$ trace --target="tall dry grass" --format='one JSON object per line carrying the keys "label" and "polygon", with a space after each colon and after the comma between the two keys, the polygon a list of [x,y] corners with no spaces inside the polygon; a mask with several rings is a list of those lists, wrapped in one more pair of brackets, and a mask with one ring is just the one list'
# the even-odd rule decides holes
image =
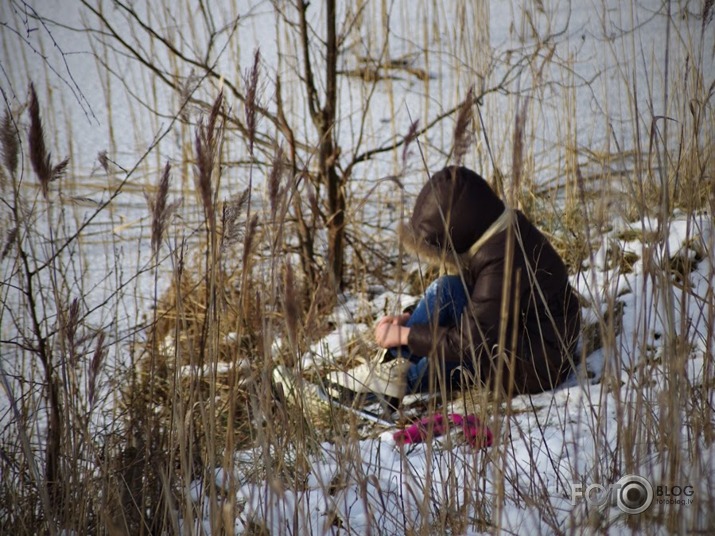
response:
{"label": "tall dry grass", "polygon": [[[232,533],[242,514],[235,491],[246,482],[265,482],[265,508],[286,490],[302,492],[321,441],[331,440],[342,454],[333,487],[339,490],[350,477],[367,487],[372,475],[355,473],[363,429],[343,413],[311,403],[302,383],[301,356],[329,329],[333,287],[311,274],[325,269],[313,251],[323,241],[321,189],[310,173],[318,151],[316,140],[295,140],[295,131],[279,111],[273,119],[286,136],[286,146],[264,137],[259,124],[271,123],[260,103],[269,100],[257,53],[247,76],[226,91],[245,97],[241,120],[220,92],[205,102],[189,91],[182,93],[181,162],[170,166],[153,150],[146,236],[152,260],[132,267],[136,274],[151,273],[151,307],[130,333],[116,334],[108,322],[95,323],[83,278],[81,258],[90,227],[77,225],[65,203],[68,162],[52,159],[36,92],[31,88],[26,120],[7,111],[2,122],[3,191],[7,196],[2,258],[3,390],[9,402],[3,421],[0,488],[0,525],[3,533],[89,534]],[[593,294],[582,297],[597,314],[577,360],[584,360],[597,345],[603,352],[602,390],[584,394],[594,409],[584,426],[593,436],[595,459],[589,475],[574,471],[570,478],[615,482],[622,474],[661,470],[661,482],[682,483],[690,466],[705,463],[712,440],[712,355],[705,353],[702,384],[693,383],[687,371],[694,347],[712,348],[712,329],[706,341],[692,340],[686,316],[678,321],[672,312],[697,302],[700,319],[712,327],[715,310],[711,296],[696,296],[687,276],[710,253],[699,239],[697,212],[715,209],[713,191],[712,86],[698,68],[706,51],[696,37],[687,44],[692,63],[675,74],[675,59],[667,59],[665,77],[648,71],[650,84],[663,83],[664,109],[679,122],[678,134],[656,111],[653,95],[624,68],[618,71],[629,98],[633,140],[626,145],[613,130],[605,147],[591,147],[581,137],[572,67],[566,63],[564,79],[548,80],[548,68],[558,63],[546,39],[538,49],[524,49],[524,63],[532,68],[534,92],[520,91],[507,76],[493,87],[511,90],[498,114],[481,115],[495,99],[487,84],[492,56],[475,48],[470,33],[422,3],[423,33],[411,46],[425,58],[420,70],[379,57],[367,60],[371,75],[361,71],[360,102],[384,82],[394,109],[395,81],[384,73],[405,72],[423,87],[422,108],[403,135],[392,119],[393,142],[388,149],[355,149],[355,165],[389,153],[395,173],[369,190],[348,190],[348,282],[352,291],[368,293],[375,282],[418,292],[429,274],[412,273],[385,229],[409,212],[408,184],[446,158],[484,169],[502,194],[544,228],[579,281],[597,264],[596,254],[617,210],[645,245],[640,259],[613,244],[607,261],[618,268],[608,282],[584,281]],[[410,528],[416,534],[474,531],[498,532],[509,503],[540,509],[542,533],[609,531],[607,518],[573,516],[570,530],[553,500],[554,488],[535,468],[542,453],[531,447],[527,489],[518,486],[523,465],[508,447],[513,438],[529,443],[530,432],[514,426],[520,413],[534,412],[538,438],[546,432],[537,410],[514,406],[511,398],[467,390],[460,401],[494,425],[497,445],[469,460],[477,486],[462,497],[456,476],[437,490],[428,471],[420,511],[424,523]],[[556,98],[542,88],[553,82],[560,88],[555,106],[563,106],[556,188],[537,188],[538,106]],[[429,138],[434,103],[427,73],[448,68],[440,59],[469,57],[459,65],[456,105],[437,118],[455,118],[454,127]],[[659,509],[628,523],[634,531],[658,528],[673,532],[712,528],[712,496],[697,496],[696,517],[669,516]],[[622,281],[636,261],[642,260],[644,292],[628,346],[621,343]],[[377,50],[384,54],[391,36],[388,14],[367,3],[354,20],[385,33]],[[671,222],[678,209],[685,215],[691,251],[668,251]],[[298,397],[275,389],[272,379],[277,364],[296,372]],[[653,354],[650,328],[654,314],[662,320],[662,354]],[[248,188],[223,198],[225,187],[239,173],[246,173]],[[179,198],[200,207],[200,218],[183,220]],[[269,520],[245,519],[246,533],[265,534]],[[366,115],[362,121],[363,138],[376,138],[381,127]],[[245,165],[225,146],[227,141],[246,143]],[[104,304],[131,298],[130,286],[119,286]],[[461,11],[475,17],[489,6],[458,2]],[[370,205],[374,192],[382,192],[396,210]],[[709,28],[711,2],[703,4],[701,37]],[[441,23],[454,33],[434,49]],[[248,467],[237,462],[235,453],[251,450]],[[658,227],[637,226],[648,216],[658,218]],[[97,207],[95,215],[117,210],[108,202]],[[295,112],[298,91],[282,104]],[[336,511],[326,526],[347,524]],[[535,21],[541,16],[536,4],[525,11]],[[228,477],[228,485],[215,485],[218,470]],[[381,517],[374,513],[369,521],[379,534]],[[289,40],[280,61],[291,64]],[[369,352],[371,345],[357,342],[355,353]],[[562,452],[546,452],[556,466]],[[641,109],[644,92],[652,109]],[[9,368],[9,355],[23,363]],[[381,497],[361,499],[379,506]],[[623,51],[612,49],[615,65]],[[268,177],[262,191],[257,177]],[[105,172],[117,166],[104,160]],[[616,432],[611,413],[619,415]]]}

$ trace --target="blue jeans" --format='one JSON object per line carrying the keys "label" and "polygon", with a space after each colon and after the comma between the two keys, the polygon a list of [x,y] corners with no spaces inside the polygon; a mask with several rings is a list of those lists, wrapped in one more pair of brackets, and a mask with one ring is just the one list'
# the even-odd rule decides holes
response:
{"label": "blue jeans", "polygon": [[[445,275],[438,278],[429,285],[422,298],[417,304],[405,326],[409,327],[418,324],[431,324],[436,321],[438,326],[445,327],[457,325],[464,309],[468,302],[467,292],[460,276]],[[410,353],[407,346],[389,349],[393,355],[400,355],[410,360],[413,364],[408,370],[407,378],[408,392],[423,392],[428,389],[429,379],[428,369],[429,361],[426,356],[416,356]],[[457,368],[459,364],[445,363],[445,377],[449,378],[453,370]]]}

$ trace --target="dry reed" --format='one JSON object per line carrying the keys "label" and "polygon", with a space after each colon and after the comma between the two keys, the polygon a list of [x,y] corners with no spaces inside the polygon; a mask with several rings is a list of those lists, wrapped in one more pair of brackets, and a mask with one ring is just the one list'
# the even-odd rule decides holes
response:
{"label": "dry reed", "polygon": [[18,137],[18,132],[11,114],[7,109],[3,117],[2,125],[0,125],[0,144],[4,166],[10,175],[14,175],[17,171],[19,160],[20,143]]}
{"label": "dry reed", "polygon": [[[9,532],[140,534],[201,530],[205,520],[216,533],[231,533],[240,518],[245,533],[268,533],[269,520],[244,516],[235,490],[244,483],[266,481],[264,507],[290,492],[301,498],[310,472],[310,455],[325,438],[342,454],[335,478],[328,484],[327,497],[337,497],[354,477],[372,530],[380,532],[380,521],[398,519],[400,512],[378,513],[390,496],[367,497],[374,475],[362,474],[359,439],[369,434],[341,414],[323,409],[312,419],[300,386],[292,403],[275,392],[270,372],[279,363],[300,374],[300,356],[333,326],[325,310],[325,262],[316,254],[324,246],[326,223],[325,185],[316,180],[315,163],[323,137],[307,134],[291,112],[300,111],[303,79],[292,85],[286,72],[317,72],[295,58],[296,29],[289,13],[276,13],[276,24],[284,33],[279,57],[285,84],[277,118],[261,107],[260,54],[256,52],[240,93],[235,75],[226,75],[224,89],[244,105],[243,123],[225,110],[221,92],[192,136],[182,129],[182,147],[190,146],[178,167],[156,165],[146,176],[160,176],[155,196],[148,196],[155,273],[172,263],[169,284],[127,334],[110,334],[111,321],[91,322],[81,266],[73,264],[83,250],[78,236],[54,235],[54,244],[69,249],[51,265],[40,255],[47,242],[37,222],[61,233],[69,227],[61,212],[44,211],[13,192],[14,211],[1,256],[4,263],[3,298],[16,296],[31,318],[21,322],[8,300],[3,300],[3,329],[11,323],[18,333],[10,345],[34,364],[2,378],[18,385],[5,389],[17,415],[3,432],[0,489],[0,531]],[[421,170],[447,158],[467,164],[482,162],[501,181],[500,167],[511,162],[511,184],[503,188],[545,230],[563,256],[577,281],[597,264],[596,252],[616,210],[609,200],[622,197],[626,222],[660,213],[660,228],[638,230],[644,247],[638,254],[617,243],[604,251],[610,286],[593,283],[583,301],[596,316],[583,336],[582,358],[600,347],[605,362],[602,375],[583,370],[583,396],[592,406],[586,422],[570,423],[563,407],[513,406],[510,401],[474,389],[454,402],[496,423],[499,447],[468,460],[479,485],[460,498],[456,474],[436,489],[436,473],[426,472],[420,521],[400,521],[413,534],[505,529],[501,513],[512,503],[538,512],[541,533],[611,530],[605,518],[569,516],[567,528],[561,506],[538,468],[540,459],[559,470],[562,452],[551,451],[546,435],[561,430],[565,439],[577,425],[592,435],[592,473],[582,474],[577,463],[558,478],[616,480],[625,471],[646,471],[653,460],[664,461],[664,480],[676,484],[689,463],[700,464],[715,438],[712,416],[712,355],[705,355],[701,385],[685,375],[696,342],[712,348],[712,332],[702,342],[687,337],[689,317],[678,322],[667,312],[699,302],[699,317],[712,325],[715,307],[693,290],[691,276],[711,252],[699,240],[695,214],[714,207],[711,87],[671,80],[679,107],[668,112],[683,121],[677,148],[660,140],[655,119],[649,146],[636,142],[633,156],[622,149],[598,152],[573,123],[555,148],[567,163],[553,172],[567,184],[551,191],[529,192],[538,142],[534,127],[539,105],[551,102],[546,93],[517,96],[513,77],[488,88],[490,56],[479,57],[480,93],[502,92],[483,103],[470,88],[465,100],[433,121],[435,92],[450,61],[472,45],[464,26],[447,27],[453,42],[436,41],[445,22],[437,4],[419,3],[421,19],[433,21],[411,45],[426,61],[407,70],[423,82],[424,119],[410,121],[406,136],[387,139],[366,112],[360,121],[357,147],[348,147],[339,124],[324,126],[343,146],[325,157],[346,173],[346,268],[352,291],[369,291],[375,281],[405,288],[403,259],[385,228],[404,215],[412,173],[409,147],[420,137]],[[30,86],[28,156],[45,199],[55,201],[50,185],[67,171],[67,160],[53,165],[35,88]],[[364,194],[351,179],[371,176],[371,160],[391,152],[401,168],[390,183],[400,185],[397,201],[390,190],[379,210],[380,229],[374,230],[375,214],[361,209],[385,193],[377,187]],[[170,169],[186,184],[191,161],[203,220],[187,217],[171,233],[168,224],[181,207],[169,201]],[[156,31],[153,45],[171,51],[176,73],[192,71],[191,82],[219,80],[219,71],[200,58],[184,63],[190,51]],[[23,138],[8,111],[1,127],[2,162],[14,185],[19,184]],[[656,511],[626,526],[634,531],[700,529],[683,517]],[[686,248],[660,257],[677,207],[687,214]],[[169,79],[183,103],[202,104],[187,80],[158,67],[150,89]],[[573,72],[572,65],[559,65],[550,44],[560,36],[553,34],[508,65],[525,65],[534,57]],[[233,474],[236,451],[246,448],[258,455],[224,491],[214,484],[217,470]],[[656,300],[626,302],[630,273],[640,264],[643,289],[652,284]],[[248,166],[249,187],[223,203],[219,230],[217,199]],[[265,171],[268,211],[252,208],[253,174]],[[648,321],[664,310],[663,355],[655,355]],[[374,347],[360,339],[343,342],[350,352],[341,365],[372,354]],[[223,139],[247,141],[250,162],[228,158]],[[455,117],[451,156],[445,152],[437,128],[446,117]],[[370,75],[351,110],[357,115],[383,77]],[[325,527],[350,529],[350,521],[336,509],[326,513]],[[121,402],[101,428],[99,409],[110,405],[112,391],[121,392]],[[626,163],[631,189],[619,191],[616,167]],[[701,13],[701,32],[711,25],[714,2],[706,0]],[[457,78],[473,81],[476,66],[459,63]],[[473,143],[474,105],[485,144]],[[574,97],[564,90],[566,120],[575,115]],[[389,68],[397,76],[404,68],[387,57],[375,69]],[[621,330],[624,313],[640,322],[631,333]],[[533,78],[537,84],[549,84],[545,62]],[[583,159],[600,162],[593,176],[582,171]],[[538,8],[523,11],[533,24],[546,15]],[[240,65],[238,47],[227,47],[231,65]],[[411,2],[392,15],[412,20]],[[623,337],[634,338],[638,355],[629,355]],[[104,151],[98,161],[106,174],[113,162]],[[340,47],[341,61],[351,55],[348,36]],[[157,29],[172,20],[157,7]],[[415,292],[427,274],[411,271]],[[198,19],[213,27],[205,13],[187,23],[195,32]],[[512,445],[524,443],[526,460],[518,459]],[[698,511],[711,509],[713,497],[703,496]],[[122,280],[120,293],[143,292]],[[636,81],[623,74],[636,102]],[[639,124],[644,112],[634,105],[632,121]],[[189,121],[188,107],[182,106],[176,118]],[[117,252],[116,276],[126,275]],[[526,414],[534,429],[517,427]],[[306,42],[321,32],[305,27]],[[395,36],[387,29],[381,49]],[[136,280],[146,268],[137,262]],[[610,234],[609,241],[631,242]],[[141,20],[128,6],[131,21]],[[513,334],[502,333],[505,347]],[[686,430],[685,442],[674,430]]]}

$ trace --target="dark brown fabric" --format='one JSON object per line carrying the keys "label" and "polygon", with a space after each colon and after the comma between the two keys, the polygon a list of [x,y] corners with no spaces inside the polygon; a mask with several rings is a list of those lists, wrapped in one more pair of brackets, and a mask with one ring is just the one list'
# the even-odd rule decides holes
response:
{"label": "dark brown fabric", "polygon": [[[405,245],[419,255],[441,260],[444,264],[460,269],[471,303],[462,315],[460,325],[445,327],[427,325],[412,325],[407,346],[413,355],[424,355],[454,363],[459,362],[487,385],[494,388],[497,377],[506,393],[535,393],[550,389],[562,382],[571,369],[572,358],[580,327],[580,306],[568,279],[566,267],[558,254],[540,231],[520,212],[516,211],[507,226],[486,240],[476,252],[469,250],[506,209],[482,177],[465,168],[449,167],[434,175],[418,195],[412,217],[401,231]],[[509,240],[513,244],[511,264],[509,268],[506,251]],[[501,328],[504,348],[498,348]],[[505,282],[507,303],[504,308]],[[506,314],[506,323],[500,320]]]}

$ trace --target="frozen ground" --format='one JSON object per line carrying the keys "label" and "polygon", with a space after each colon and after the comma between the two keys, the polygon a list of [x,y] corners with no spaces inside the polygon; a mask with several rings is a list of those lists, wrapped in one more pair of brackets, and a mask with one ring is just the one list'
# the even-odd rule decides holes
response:
{"label": "frozen ground", "polygon": [[[233,476],[218,471],[216,485],[238,485],[237,499],[241,512],[235,527],[240,534],[251,522],[266,526],[272,534],[405,534],[424,523],[437,527],[452,514],[466,524],[454,533],[478,534],[499,528],[506,534],[546,534],[586,530],[596,514],[601,527],[610,527],[610,534],[632,533],[627,514],[619,507],[615,493],[600,507],[575,494],[595,484],[607,486],[615,481],[613,470],[622,437],[618,431],[633,420],[647,426],[643,411],[651,411],[657,424],[668,383],[664,362],[670,357],[664,345],[666,325],[676,326],[678,336],[692,342],[692,351],[683,368],[688,386],[703,387],[705,357],[714,350],[710,336],[714,269],[712,221],[706,215],[687,220],[684,216],[673,220],[667,244],[618,239],[624,228],[617,228],[604,238],[604,244],[619,242],[622,249],[639,255],[628,274],[604,265],[605,250],[594,257],[594,264],[574,280],[582,294],[606,301],[610,296],[623,302],[623,329],[613,345],[596,351],[585,360],[589,375],[575,373],[567,383],[552,392],[515,398],[508,416],[497,412],[484,420],[500,437],[492,448],[475,450],[454,434],[415,445],[398,446],[393,439],[394,429],[376,429],[356,444],[336,433],[334,440],[324,442],[309,460],[309,479],[296,489],[279,482],[248,482],[264,453],[257,451],[238,452]],[[715,448],[703,445],[695,449],[684,425],[678,432],[683,457],[682,470],[675,483],[688,491],[675,497],[655,497],[638,532],[666,533],[661,516],[678,516],[683,527],[695,520],[703,528],[712,528],[712,518]],[[360,296],[347,297],[335,312],[340,327],[316,344],[314,351],[305,356],[304,367],[318,366],[343,355],[343,343],[359,332],[369,337],[370,325],[350,322],[355,317],[364,318],[368,309],[377,317],[388,307],[397,310],[412,298],[384,293],[369,301]],[[643,262],[658,262],[681,253],[697,260],[695,269],[681,283],[664,288],[644,277]],[[640,464],[629,473],[646,478],[657,491],[670,482],[665,480],[668,454],[654,444],[640,444]],[[469,411],[470,404],[456,399],[447,411]],[[584,309],[584,319],[594,318],[593,310]],[[669,292],[670,314],[662,301]],[[627,474],[625,466],[614,474]]]}

